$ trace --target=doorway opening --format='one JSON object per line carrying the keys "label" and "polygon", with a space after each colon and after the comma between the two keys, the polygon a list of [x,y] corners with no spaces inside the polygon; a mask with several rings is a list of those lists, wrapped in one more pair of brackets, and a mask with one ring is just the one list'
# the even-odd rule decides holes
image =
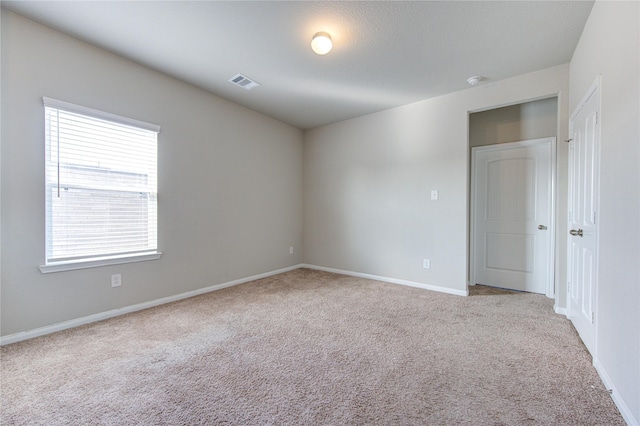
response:
{"label": "doorway opening", "polygon": [[469,242],[469,285],[482,284],[496,287],[544,294],[549,297],[555,297],[555,202],[556,142],[558,115],[558,98],[554,97],[469,114],[470,183]]}

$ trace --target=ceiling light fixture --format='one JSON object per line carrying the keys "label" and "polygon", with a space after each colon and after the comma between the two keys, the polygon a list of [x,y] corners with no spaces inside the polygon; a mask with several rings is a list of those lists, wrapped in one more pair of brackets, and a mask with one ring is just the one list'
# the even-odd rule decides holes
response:
{"label": "ceiling light fixture", "polygon": [[332,42],[331,37],[328,33],[324,32],[318,32],[312,37],[311,47],[314,52],[319,55],[324,55],[328,53],[332,48]]}
{"label": "ceiling light fixture", "polygon": [[482,77],[480,76],[473,76],[469,78],[468,77],[467,81],[469,85],[474,86],[478,84],[482,79]]}

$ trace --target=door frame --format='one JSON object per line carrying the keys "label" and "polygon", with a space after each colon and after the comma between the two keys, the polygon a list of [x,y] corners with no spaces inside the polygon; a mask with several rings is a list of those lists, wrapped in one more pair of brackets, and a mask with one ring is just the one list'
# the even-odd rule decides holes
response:
{"label": "door frame", "polygon": [[556,241],[556,170],[557,167],[556,152],[557,141],[555,136],[549,137],[512,142],[473,147],[471,149],[471,161],[470,176],[471,180],[470,241],[470,247],[469,251],[470,261],[470,278],[469,285],[476,285],[476,263],[475,254],[476,244],[475,231],[477,226],[476,221],[476,190],[475,167],[477,152],[490,150],[497,151],[522,147],[532,146],[546,143],[550,143],[550,159],[549,157],[550,183],[549,193],[550,201],[549,240],[548,254],[549,268],[545,293],[548,298],[555,298],[557,296],[555,290],[555,263]]}

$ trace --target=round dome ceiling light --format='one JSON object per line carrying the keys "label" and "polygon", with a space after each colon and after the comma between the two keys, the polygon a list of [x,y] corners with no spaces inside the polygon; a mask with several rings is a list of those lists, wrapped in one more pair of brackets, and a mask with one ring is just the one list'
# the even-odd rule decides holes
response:
{"label": "round dome ceiling light", "polygon": [[314,52],[319,55],[324,55],[328,53],[332,48],[332,42],[331,37],[328,33],[324,32],[318,32],[312,37],[311,47]]}

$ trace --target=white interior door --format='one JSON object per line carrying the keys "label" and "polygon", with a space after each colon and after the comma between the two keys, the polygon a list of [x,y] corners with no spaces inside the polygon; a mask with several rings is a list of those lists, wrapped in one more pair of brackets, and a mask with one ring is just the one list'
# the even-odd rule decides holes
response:
{"label": "white interior door", "polygon": [[597,83],[589,92],[570,119],[569,172],[569,224],[570,234],[568,238],[568,311],[571,320],[587,348],[593,355],[595,347],[595,306],[597,275],[597,192],[599,140],[598,120],[599,96]]}
{"label": "white interior door", "polygon": [[552,298],[554,292],[552,275],[553,255],[553,163],[555,156],[555,138],[548,138],[474,148],[472,153],[473,177],[473,221],[472,244],[473,266],[472,277],[473,283],[544,294]]}

